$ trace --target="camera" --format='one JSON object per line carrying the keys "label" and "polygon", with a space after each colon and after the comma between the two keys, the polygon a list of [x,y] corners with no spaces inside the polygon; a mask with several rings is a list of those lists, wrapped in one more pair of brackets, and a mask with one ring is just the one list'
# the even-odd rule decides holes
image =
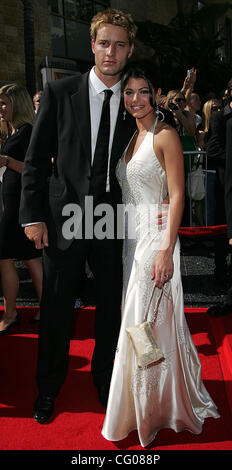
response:
{"label": "camera", "polygon": [[168,105],[169,109],[172,110],[178,110],[179,109],[177,105],[174,103],[170,102]]}
{"label": "camera", "polygon": [[189,78],[193,75],[193,71],[190,69],[188,70],[187,71],[187,77]]}

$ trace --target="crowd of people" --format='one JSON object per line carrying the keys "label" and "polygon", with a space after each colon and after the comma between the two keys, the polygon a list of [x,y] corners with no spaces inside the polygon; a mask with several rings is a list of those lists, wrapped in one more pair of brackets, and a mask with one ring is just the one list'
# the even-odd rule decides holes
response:
{"label": "crowd of people", "polygon": [[[200,166],[204,169],[205,187],[205,197],[200,200],[191,199],[186,191],[184,214],[182,220],[182,226],[213,226],[226,225],[225,196],[226,139],[225,126],[225,121],[229,118],[231,110],[230,103],[230,95],[231,81],[227,84],[218,97],[211,91],[204,102],[195,90],[197,83],[197,70],[193,68],[188,71],[182,87],[178,90],[170,90],[166,96],[162,95],[162,104],[173,112],[177,131],[181,139],[184,155],[186,183],[190,171]],[[214,237],[215,269],[215,279],[218,284],[223,285],[227,282],[230,269],[229,255],[230,251],[226,233]],[[213,314],[215,309],[209,311]]]}
{"label": "crowd of people", "polygon": [[[198,435],[206,417],[219,418],[217,408],[200,378],[201,365],[185,319],[180,267],[180,242],[177,234],[181,224],[188,223],[189,205],[185,192],[187,177],[193,166],[199,163],[198,151],[205,150],[207,157],[207,167],[214,176],[212,187],[215,203],[214,225],[228,224],[228,240],[225,234],[215,244],[215,274],[219,278],[227,274],[227,254],[232,241],[230,200],[232,192],[230,152],[232,131],[231,126],[232,80],[228,85],[222,97],[210,96],[203,105],[196,89],[197,75],[195,68],[190,69],[179,89],[171,90],[164,96],[154,69],[143,61],[136,63],[129,61],[133,54],[136,27],[131,15],[112,8],[95,15],[91,23],[91,41],[95,64],[89,72],[48,83],[43,91],[36,93],[33,102],[24,87],[14,84],[0,87],[0,118],[5,127],[1,134],[0,167],[6,167],[2,179],[3,211],[0,223],[0,264],[4,309],[0,324],[0,336],[21,320],[16,309],[18,279],[14,264],[15,257],[24,260],[27,265],[38,295],[41,310],[35,319],[39,324],[37,377],[38,395],[34,407],[34,419],[41,424],[50,421],[54,411],[55,401],[67,375],[70,337],[74,308],[87,263],[93,273],[96,291],[95,342],[91,365],[91,371],[100,402],[107,409],[102,434],[108,440],[121,440],[136,428],[143,448],[152,442],[160,429],[169,427],[178,432],[186,429]],[[143,324],[146,310],[150,330],[163,355],[162,360],[152,361],[145,367],[138,366],[138,356],[128,334],[128,328]],[[90,238],[86,204],[91,200],[93,208],[93,226],[98,228],[103,214],[101,208],[110,207],[113,212],[113,236],[100,238],[94,229]],[[134,237],[130,237],[127,222],[123,238],[118,237],[119,217],[118,206],[124,204],[125,220],[133,219]],[[213,315],[227,314],[232,310],[232,295],[229,290],[226,305],[210,308]],[[71,236],[67,236],[63,226],[75,226]],[[194,151],[192,156],[183,155],[183,151]],[[82,213],[78,221],[73,216]]]}

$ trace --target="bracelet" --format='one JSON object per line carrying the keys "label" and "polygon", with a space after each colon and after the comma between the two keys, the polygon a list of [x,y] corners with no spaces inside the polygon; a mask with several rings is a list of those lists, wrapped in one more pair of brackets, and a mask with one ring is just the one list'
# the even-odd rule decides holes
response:
{"label": "bracelet", "polygon": [[5,158],[5,166],[8,167],[10,161],[10,157],[6,155]]}

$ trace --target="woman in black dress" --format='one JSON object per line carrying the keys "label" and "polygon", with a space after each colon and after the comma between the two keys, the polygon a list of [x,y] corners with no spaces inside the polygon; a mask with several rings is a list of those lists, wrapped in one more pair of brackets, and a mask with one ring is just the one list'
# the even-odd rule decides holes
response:
{"label": "woman in black dress", "polygon": [[18,291],[19,283],[18,275],[14,263],[14,259],[22,259],[27,266],[36,290],[39,300],[41,299],[42,281],[42,266],[40,258],[42,253],[34,247],[34,243],[30,242],[24,233],[24,229],[18,224],[21,189],[21,175],[25,156],[29,143],[35,114],[32,101],[26,89],[16,84],[4,85],[0,90],[0,119],[5,120],[8,124],[10,131],[8,136],[2,144],[0,154],[0,167],[6,167],[3,177],[2,184],[3,213],[0,223],[0,266],[2,290],[4,302],[4,312],[0,322],[0,335],[4,334],[14,325],[20,322],[20,317],[16,310],[16,300]]}

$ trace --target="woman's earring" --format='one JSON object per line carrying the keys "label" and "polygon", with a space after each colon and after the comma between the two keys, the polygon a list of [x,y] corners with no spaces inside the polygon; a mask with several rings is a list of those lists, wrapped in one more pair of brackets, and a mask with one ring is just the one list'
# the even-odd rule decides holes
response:
{"label": "woman's earring", "polygon": [[123,115],[123,119],[125,122],[126,116],[126,110],[124,110]]}
{"label": "woman's earring", "polygon": [[159,119],[161,122],[164,121],[165,117],[164,118],[164,113],[161,111],[160,110],[158,104],[156,104],[156,110],[155,112],[157,117],[159,117],[160,114],[160,118]]}

